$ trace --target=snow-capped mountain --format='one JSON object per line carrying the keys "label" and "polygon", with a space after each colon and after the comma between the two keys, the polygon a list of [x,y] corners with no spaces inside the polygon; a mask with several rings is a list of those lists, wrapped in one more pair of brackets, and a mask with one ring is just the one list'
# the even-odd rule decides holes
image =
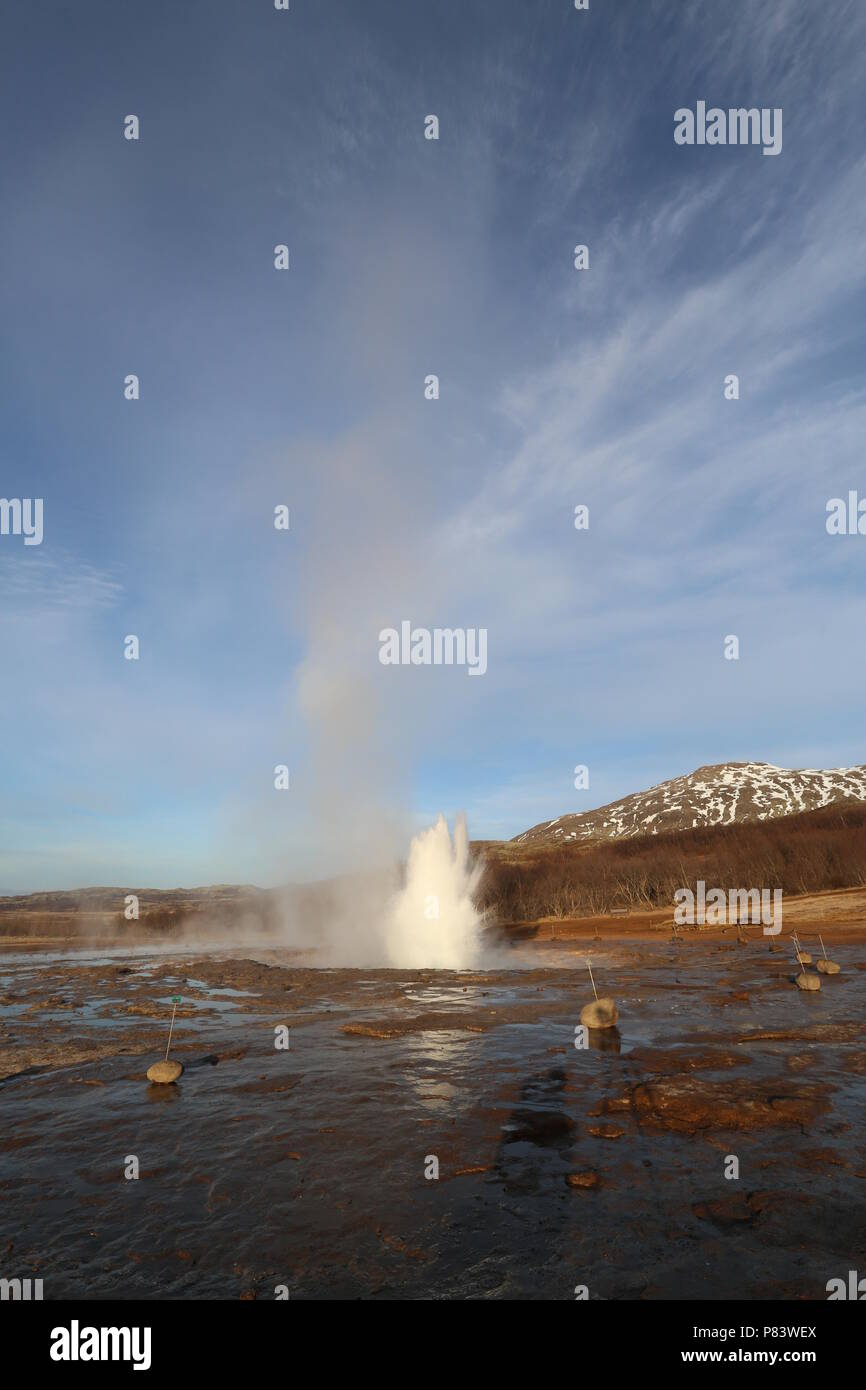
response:
{"label": "snow-capped mountain", "polygon": [[789,770],[765,763],[745,762],[707,766],[589,812],[563,815],[550,822],[544,822],[514,838],[516,843],[548,844],[622,837],[773,818],[813,810],[844,800],[866,801],[866,765],[832,770]]}

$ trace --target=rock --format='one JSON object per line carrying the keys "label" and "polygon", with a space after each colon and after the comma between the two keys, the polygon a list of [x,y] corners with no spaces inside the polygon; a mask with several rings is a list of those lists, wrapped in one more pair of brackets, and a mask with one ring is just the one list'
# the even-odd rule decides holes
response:
{"label": "rock", "polygon": [[732,1040],[738,1044],[742,1042],[826,1042],[826,1045],[837,1042],[863,1042],[863,1024],[859,1020],[855,1023],[810,1023],[808,1027],[795,1029],[756,1029]]}
{"label": "rock", "polygon": [[605,997],[594,1000],[583,1008],[580,1015],[580,1023],[591,1029],[603,1029],[615,1027],[618,1020],[618,1012],[614,1002],[611,998]]}
{"label": "rock", "polygon": [[691,1134],[724,1131],[749,1131],[788,1127],[801,1130],[811,1125],[830,1108],[827,1087],[796,1081],[732,1079],[714,1083],[701,1074],[652,1078],[633,1087],[629,1093],[632,1111],[637,1121],[646,1128]]}
{"label": "rock", "polygon": [[795,983],[800,990],[811,991],[820,990],[821,986],[821,982],[818,974],[810,974],[803,972],[795,977]]}
{"label": "rock", "polygon": [[760,1041],[807,1043],[816,1042],[831,1045],[858,1043],[862,1040],[862,1022],[858,1021],[838,1024],[817,1023],[804,1027],[799,1027],[792,1029],[754,1030],[733,1039],[736,1044],[749,1044]]}
{"label": "rock", "polygon": [[804,1070],[813,1064],[815,1058],[809,1054],[803,1054],[801,1055],[792,1055],[787,1058],[786,1066],[790,1071],[799,1072]]}
{"label": "rock", "polygon": [[684,1074],[699,1070],[716,1070],[730,1069],[751,1064],[751,1059],[740,1049],[709,1048],[703,1051],[687,1052],[678,1047],[669,1048],[644,1046],[633,1049],[629,1055],[629,1064],[640,1071],[658,1076]]}
{"label": "rock", "polygon": [[[801,1151],[794,1160],[798,1167],[820,1174],[826,1174],[828,1166],[835,1166],[845,1169],[850,1167],[849,1162],[835,1150],[828,1147],[817,1147],[815,1148]],[[775,1157],[769,1161],[771,1166],[775,1166],[777,1160]]]}
{"label": "rock", "polygon": [[823,974],[832,975],[840,973],[840,968],[839,964],[828,959],[820,958],[817,963],[817,970]]}
{"label": "rock", "polygon": [[600,1181],[598,1173],[593,1170],[587,1170],[588,1171],[570,1173],[566,1175],[566,1181],[569,1187],[587,1190],[599,1187]]}
{"label": "rock", "polygon": [[722,1198],[693,1205],[692,1210],[697,1219],[711,1221],[719,1230],[731,1229],[741,1225],[751,1226],[765,1219],[772,1219],[773,1215],[787,1211],[793,1201],[806,1207],[813,1205],[814,1199],[807,1195],[765,1191],[731,1195]]}
{"label": "rock", "polygon": [[750,1224],[755,1220],[755,1214],[746,1195],[737,1194],[732,1196],[693,1205],[692,1211],[699,1220],[708,1220],[718,1227],[730,1227],[739,1223]]}
{"label": "rock", "polygon": [[342,1033],[380,1039],[389,1039],[400,1036],[399,1029],[385,1026],[375,1027],[368,1025],[358,1023],[343,1025]]}
{"label": "rock", "polygon": [[146,1074],[149,1081],[159,1084],[171,1084],[178,1080],[183,1072],[183,1066],[178,1061],[164,1060],[155,1063],[149,1068]]}
{"label": "rock", "polygon": [[574,1127],[573,1121],[564,1113],[556,1111],[532,1109],[524,1107],[514,1111],[503,1139],[503,1144],[520,1143],[531,1143],[541,1147],[556,1147],[569,1139]]}

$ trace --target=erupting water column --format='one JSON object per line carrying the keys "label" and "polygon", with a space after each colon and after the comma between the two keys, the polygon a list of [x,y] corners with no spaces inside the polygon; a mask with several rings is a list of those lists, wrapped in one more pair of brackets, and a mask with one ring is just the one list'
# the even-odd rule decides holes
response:
{"label": "erupting water column", "polygon": [[483,919],[474,904],[474,895],[482,870],[480,865],[470,867],[468,839],[465,817],[460,815],[456,818],[453,843],[444,817],[440,814],[436,824],[415,837],[410,847],[405,885],[393,901],[386,929],[385,945],[388,962],[396,968],[461,970],[477,967],[481,957],[481,930]]}

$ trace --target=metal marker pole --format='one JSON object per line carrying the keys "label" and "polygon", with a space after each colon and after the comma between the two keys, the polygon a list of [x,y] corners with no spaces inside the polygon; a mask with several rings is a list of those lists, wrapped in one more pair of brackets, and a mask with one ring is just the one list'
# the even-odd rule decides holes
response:
{"label": "metal marker pole", "polygon": [[587,964],[594,993],[595,998],[597,1001],[598,996],[592,972],[591,965],[590,961],[587,958]]}
{"label": "metal marker pole", "polygon": [[165,1060],[167,1060],[169,1051],[173,1027],[177,1004],[181,1002],[180,997],[173,997],[173,1002],[174,1006],[172,1016],[168,1041],[165,1056]]}

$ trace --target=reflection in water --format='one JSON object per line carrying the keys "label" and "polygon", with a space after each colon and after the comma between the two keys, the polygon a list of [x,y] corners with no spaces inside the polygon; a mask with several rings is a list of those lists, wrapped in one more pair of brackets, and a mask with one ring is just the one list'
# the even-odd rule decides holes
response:
{"label": "reflection in water", "polygon": [[149,1104],[171,1104],[179,1100],[181,1096],[181,1087],[179,1083],[161,1084],[151,1082],[146,1086],[145,1097]]}
{"label": "reflection in water", "polygon": [[588,1048],[595,1051],[620,1054],[622,1047],[622,1038],[618,1027],[603,1029],[588,1029]]}
{"label": "reflection in water", "polygon": [[456,1114],[462,1089],[453,1083],[462,1073],[470,1058],[473,1040],[464,1033],[451,1030],[431,1030],[408,1036],[405,1042],[405,1053],[407,1065],[404,1076],[408,1088],[425,1112]]}

